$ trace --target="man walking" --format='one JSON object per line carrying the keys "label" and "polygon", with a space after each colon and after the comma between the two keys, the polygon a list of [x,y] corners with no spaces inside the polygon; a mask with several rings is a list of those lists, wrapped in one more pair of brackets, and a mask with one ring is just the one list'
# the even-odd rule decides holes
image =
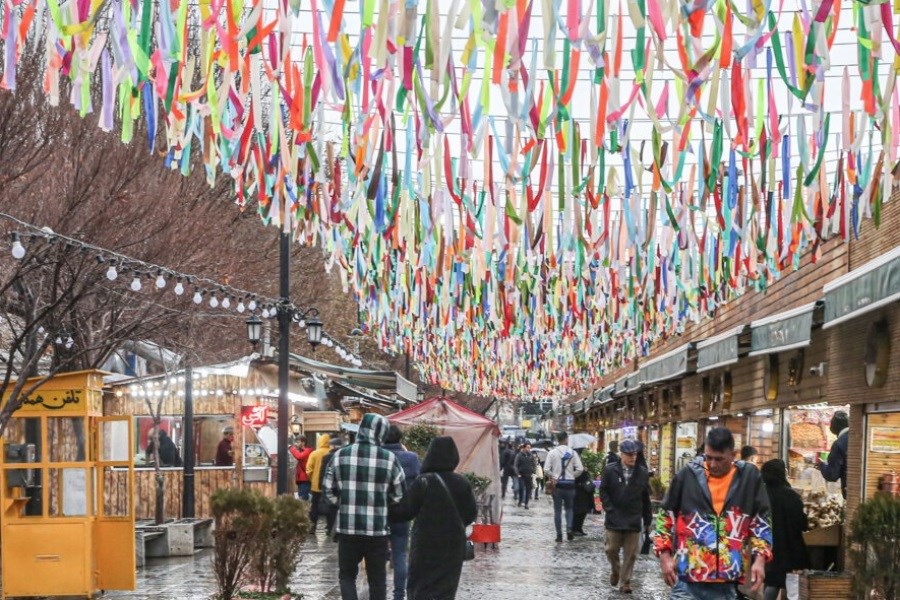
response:
{"label": "man walking", "polygon": [[387,419],[377,414],[369,413],[364,415],[358,429],[355,443],[337,451],[329,465],[323,492],[330,502],[339,506],[335,531],[339,537],[338,561],[339,565],[339,583],[342,600],[358,600],[356,584],[360,561],[365,560],[370,600],[386,600],[386,567],[389,540],[388,507],[403,499],[404,475],[398,457],[381,446],[389,425]]}
{"label": "man walking", "polygon": [[515,472],[519,482],[518,490],[517,505],[523,507],[527,510],[533,487],[533,479],[536,464],[535,459],[531,453],[531,445],[527,442],[522,445],[521,450],[516,456],[514,465],[515,467]]}
{"label": "man walking", "polygon": [[759,471],[747,463],[734,461],[734,437],[728,429],[717,426],[708,432],[703,455],[697,457],[677,474],[673,480],[656,520],[655,550],[660,559],[662,574],[667,585],[673,586],[669,600],[737,600],[737,584],[744,584],[744,547],[748,547],[751,562],[750,573],[751,591],[758,591],[763,585],[766,562],[772,560],[772,535],[768,497]]}
{"label": "man walking", "polygon": [[325,457],[329,454],[330,438],[329,434],[323,434],[317,437],[317,449],[311,452],[306,462],[306,471],[307,479],[310,485],[311,494],[310,505],[310,513],[311,527],[310,532],[315,534],[320,514],[322,468]]}
{"label": "man walking", "polygon": [[568,435],[563,432],[557,435],[558,445],[549,452],[545,461],[544,474],[547,479],[554,482],[555,488],[553,492],[554,522],[556,533],[556,542],[562,542],[562,513],[565,512],[565,518],[567,538],[570,542],[574,539],[573,524],[574,481],[584,469],[581,459],[573,450],[566,445],[568,441]]}
{"label": "man walking", "polygon": [[[404,600],[406,590],[408,570],[408,555],[410,526],[408,522],[390,524],[390,537],[391,557],[394,573],[394,600]],[[413,452],[405,450],[401,443],[403,433],[397,426],[392,424],[389,428],[385,438],[384,448],[396,455],[403,469],[406,489],[415,478],[419,476],[421,469],[421,463],[419,457]]]}
{"label": "man walking", "polygon": [[[506,492],[508,483],[510,478],[515,476],[514,462],[517,454],[508,442],[503,444],[500,458],[501,480],[501,497],[505,499]],[[514,479],[513,490],[515,495],[517,488]]]}
{"label": "man walking", "polygon": [[[625,440],[620,447],[620,460],[607,465],[603,472],[599,492],[605,515],[606,541],[606,552],[611,568],[610,584],[614,587],[621,583],[620,592],[628,594],[632,593],[631,577],[637,554],[642,527],[649,532],[651,524],[651,511],[649,491],[649,473],[646,468],[637,464],[639,449],[635,441]],[[623,556],[620,564],[620,552]]]}

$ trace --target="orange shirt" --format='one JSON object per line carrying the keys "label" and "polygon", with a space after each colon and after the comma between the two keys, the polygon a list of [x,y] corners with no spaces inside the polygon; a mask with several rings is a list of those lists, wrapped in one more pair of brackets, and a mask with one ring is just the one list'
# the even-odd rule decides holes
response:
{"label": "orange shirt", "polygon": [[709,470],[705,467],[707,477],[707,481],[711,496],[713,507],[717,515],[722,513],[725,505],[727,494],[737,468],[733,465],[728,474],[722,477],[715,477],[711,476]]}

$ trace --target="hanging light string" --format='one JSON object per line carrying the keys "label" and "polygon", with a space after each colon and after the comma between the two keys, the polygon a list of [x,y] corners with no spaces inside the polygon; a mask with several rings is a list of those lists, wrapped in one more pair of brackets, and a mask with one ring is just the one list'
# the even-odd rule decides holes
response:
{"label": "hanging light string", "polygon": [[[174,279],[175,285],[172,291],[179,297],[192,290],[192,302],[199,307],[205,299],[210,309],[235,310],[238,314],[258,312],[263,319],[270,319],[277,316],[281,300],[218,282],[208,277],[182,273],[171,268],[147,262],[55,232],[47,227],[41,228],[1,211],[0,217],[9,220],[26,231],[11,231],[11,253],[14,259],[23,260],[27,254],[27,244],[42,239],[50,243],[63,242],[65,247],[81,253],[94,255],[99,264],[108,266],[105,274],[110,283],[119,280],[120,274],[131,275],[131,280],[127,287],[131,292],[138,293],[149,283],[158,291],[163,291]],[[320,343],[333,349],[345,361],[357,367],[363,366],[361,358],[346,348],[323,329]],[[315,309],[302,309],[291,303],[282,308],[291,313],[301,329],[306,329],[306,321],[301,315],[316,314]]]}

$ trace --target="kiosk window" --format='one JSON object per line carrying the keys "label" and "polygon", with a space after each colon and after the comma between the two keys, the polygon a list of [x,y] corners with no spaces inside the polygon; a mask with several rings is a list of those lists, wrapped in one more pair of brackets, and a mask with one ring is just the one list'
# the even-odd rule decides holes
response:
{"label": "kiosk window", "polygon": [[85,421],[84,417],[48,417],[47,421],[48,431],[48,453],[50,462],[83,462],[86,458],[86,442]]}

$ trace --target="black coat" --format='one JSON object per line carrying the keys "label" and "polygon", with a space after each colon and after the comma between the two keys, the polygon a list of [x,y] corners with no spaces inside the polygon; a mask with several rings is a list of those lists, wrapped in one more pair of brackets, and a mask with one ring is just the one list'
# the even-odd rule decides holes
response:
{"label": "black coat", "polygon": [[575,484],[575,489],[573,505],[573,512],[576,514],[587,514],[591,512],[594,507],[594,493],[585,489],[585,484],[593,484],[593,479],[586,469],[574,480]]}
{"label": "black coat", "polygon": [[843,497],[846,498],[847,484],[847,463],[849,436],[847,431],[844,431],[833,443],[827,459],[827,463],[820,465],[820,469],[823,476],[826,480],[831,482],[840,481],[840,484]]}
{"label": "black coat", "polygon": [[503,476],[514,476],[515,474],[514,464],[518,453],[514,450],[510,448],[505,448],[502,454],[500,462],[501,464],[501,472]]}
{"label": "black coat", "polygon": [[624,479],[623,465],[620,461],[606,466],[603,473],[599,492],[605,515],[605,526],[607,530],[622,531],[642,531],[642,522],[645,528],[651,525],[651,508],[649,492],[649,472],[644,468],[636,465],[626,486]]}
{"label": "black coat", "polygon": [[[466,526],[474,522],[477,515],[476,501],[468,480],[463,476],[452,471],[459,462],[458,452],[450,437],[441,437],[433,442],[423,463],[421,475],[413,481],[400,503],[391,509],[391,521],[415,520],[412,526],[407,587],[409,600],[451,600],[455,597],[465,556]],[[436,478],[441,478],[447,486],[446,490]]]}
{"label": "black coat", "polygon": [[792,571],[810,568],[810,561],[802,533],[808,529],[807,517],[804,511],[802,500],[798,494],[788,486],[766,486],[771,508],[773,535],[773,561],[765,565],[765,585],[781,588],[785,587],[786,574]]}
{"label": "black coat", "polygon": [[536,458],[530,453],[518,452],[515,458],[515,473],[521,476],[532,476],[535,472]]}

